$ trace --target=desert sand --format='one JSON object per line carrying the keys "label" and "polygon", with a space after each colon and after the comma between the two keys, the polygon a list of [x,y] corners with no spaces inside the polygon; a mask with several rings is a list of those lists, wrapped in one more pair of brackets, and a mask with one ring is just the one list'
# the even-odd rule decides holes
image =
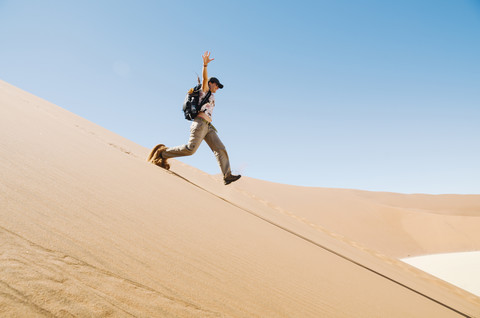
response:
{"label": "desert sand", "polygon": [[40,98],[0,81],[0,317],[423,317],[480,317],[480,298],[400,261],[400,257],[479,249],[480,195],[412,195],[341,189],[311,188],[277,184],[245,177],[232,185],[224,186],[220,179],[175,160],[171,160],[172,174],[145,161],[149,150]]}

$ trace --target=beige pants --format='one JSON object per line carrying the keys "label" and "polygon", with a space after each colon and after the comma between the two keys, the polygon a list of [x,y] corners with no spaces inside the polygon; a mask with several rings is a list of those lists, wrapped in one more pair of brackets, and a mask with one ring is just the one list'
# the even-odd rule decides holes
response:
{"label": "beige pants", "polygon": [[162,154],[162,158],[167,159],[177,157],[193,155],[197,150],[203,140],[205,140],[213,152],[225,178],[231,174],[229,158],[225,147],[218,136],[215,128],[205,120],[198,116],[191,125],[190,132],[190,137],[187,144],[175,147],[167,148]]}

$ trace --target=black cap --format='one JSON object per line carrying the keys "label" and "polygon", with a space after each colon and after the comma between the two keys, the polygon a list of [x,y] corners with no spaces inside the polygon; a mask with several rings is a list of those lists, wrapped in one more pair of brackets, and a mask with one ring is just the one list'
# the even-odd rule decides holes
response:
{"label": "black cap", "polygon": [[222,89],[224,86],[225,85],[221,84],[219,80],[215,77],[211,77],[208,82],[210,83],[214,83],[217,84],[218,88]]}

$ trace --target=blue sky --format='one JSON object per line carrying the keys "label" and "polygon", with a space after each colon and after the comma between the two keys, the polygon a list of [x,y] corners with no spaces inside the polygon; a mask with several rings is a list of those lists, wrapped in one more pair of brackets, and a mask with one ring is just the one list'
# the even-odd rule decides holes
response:
{"label": "blue sky", "polygon": [[[181,107],[186,91],[196,82],[196,73],[201,73],[203,51],[210,50],[215,60],[209,65],[209,75],[218,77],[226,87],[216,95],[214,123],[229,153],[233,170],[251,177],[289,184],[411,193],[480,193],[480,0],[332,1],[49,1],[0,0],[0,78],[149,148],[158,143],[174,146],[187,142],[190,123],[183,118]],[[220,172],[213,155],[204,142],[195,155],[180,160],[212,174]]]}

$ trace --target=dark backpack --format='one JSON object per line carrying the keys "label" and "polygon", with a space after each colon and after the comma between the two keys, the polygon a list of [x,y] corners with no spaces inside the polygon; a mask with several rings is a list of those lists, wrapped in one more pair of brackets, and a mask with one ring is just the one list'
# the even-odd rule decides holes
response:
{"label": "dark backpack", "polygon": [[186,96],[185,100],[183,104],[183,110],[185,118],[186,119],[191,121],[195,119],[200,111],[201,107],[208,101],[211,94],[209,90],[205,96],[200,102],[200,94],[202,86],[198,77],[199,84],[189,90]]}

